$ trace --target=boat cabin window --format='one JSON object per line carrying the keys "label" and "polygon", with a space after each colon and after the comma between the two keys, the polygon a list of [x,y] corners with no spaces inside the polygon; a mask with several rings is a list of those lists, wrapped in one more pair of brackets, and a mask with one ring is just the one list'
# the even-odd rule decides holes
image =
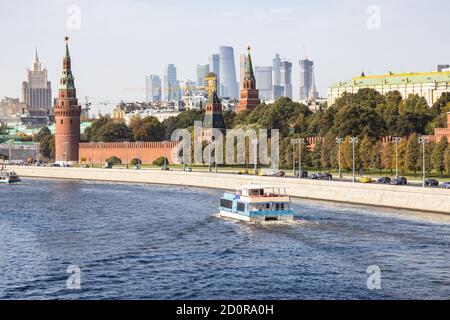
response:
{"label": "boat cabin window", "polygon": [[238,202],[237,205],[237,211],[244,212],[245,210],[245,204],[240,202]]}
{"label": "boat cabin window", "polygon": [[231,209],[232,209],[233,203],[231,200],[221,199],[220,202],[220,206],[224,208]]}
{"label": "boat cabin window", "polygon": [[246,196],[264,196],[264,189],[251,189],[247,190],[243,190],[243,195]]}

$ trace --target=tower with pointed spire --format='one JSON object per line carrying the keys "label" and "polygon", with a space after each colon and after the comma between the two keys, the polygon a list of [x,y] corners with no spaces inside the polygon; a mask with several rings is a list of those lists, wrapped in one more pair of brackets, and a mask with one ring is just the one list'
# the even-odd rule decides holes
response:
{"label": "tower with pointed spire", "polygon": [[243,83],[241,86],[239,103],[237,109],[237,113],[247,110],[252,110],[256,108],[260,103],[259,92],[256,88],[256,82],[253,70],[252,62],[250,52],[250,45],[247,50],[247,56],[245,66],[245,73]]}
{"label": "tower with pointed spire", "polygon": [[217,94],[216,81],[216,76],[214,73],[210,73],[207,75],[208,79],[208,83],[207,87],[212,89],[208,91],[208,102],[207,100],[205,115],[203,123],[203,140],[210,142],[214,140],[213,129],[217,129],[225,134],[226,126],[223,114],[223,110],[221,102]]}
{"label": "tower with pointed spire", "polygon": [[60,83],[59,95],[54,109],[55,117],[55,154],[56,162],[62,164],[71,164],[78,163],[80,135],[80,120],[81,108],[78,104],[74,82],[74,78],[72,74],[71,65],[71,60],[68,43],[69,38],[65,36],[65,52],[63,60],[63,68]]}
{"label": "tower with pointed spire", "polygon": [[52,105],[52,90],[50,80],[48,82],[47,69],[42,69],[42,66],[38,56],[37,48],[35,48],[35,55],[32,64],[32,68],[27,68],[26,73],[26,80],[22,84],[22,100],[26,105],[27,113],[32,116],[42,116],[44,117],[51,113]]}

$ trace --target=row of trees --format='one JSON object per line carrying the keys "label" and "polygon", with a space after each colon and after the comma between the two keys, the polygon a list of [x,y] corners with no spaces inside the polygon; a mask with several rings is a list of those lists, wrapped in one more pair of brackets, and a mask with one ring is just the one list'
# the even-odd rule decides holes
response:
{"label": "row of trees", "polygon": [[[436,103],[430,107],[424,98],[417,95],[411,95],[405,99],[396,91],[383,95],[373,89],[362,89],[354,94],[345,94],[333,105],[313,113],[305,105],[294,102],[287,98],[281,98],[272,104],[261,104],[252,111],[246,111],[238,114],[229,111],[223,112],[227,128],[252,128],[279,129],[282,138],[280,147],[282,163],[287,166],[292,165],[292,147],[289,141],[293,138],[322,137],[323,139],[307,158],[311,166],[318,168],[329,168],[336,167],[336,162],[333,157],[336,148],[335,137],[346,138],[341,149],[346,150],[348,137],[359,137],[360,141],[358,148],[367,151],[359,152],[361,167],[390,169],[389,156],[393,154],[385,148],[391,148],[390,144],[383,145],[379,142],[386,136],[410,137],[411,141],[416,139],[418,135],[433,134],[435,127],[445,127],[446,112],[450,112],[450,93],[444,93]],[[103,142],[125,141],[157,141],[170,140],[172,132],[176,129],[192,128],[194,121],[203,121],[205,111],[190,110],[160,122],[155,117],[133,118],[129,126],[122,122],[115,121],[108,116],[103,116],[93,121],[91,127],[87,129],[82,137],[83,141]],[[52,155],[48,137],[44,142],[46,155]],[[405,139],[399,147],[400,154],[407,147]],[[400,167],[407,171],[414,167],[406,163]],[[426,148],[435,150],[431,142]],[[372,155],[375,150],[379,150],[377,155]],[[410,148],[415,149],[412,142]],[[414,162],[412,157],[409,162]]]}
{"label": "row of trees", "polygon": [[[407,139],[402,139],[397,145],[397,152],[395,142],[384,142],[378,141],[365,135],[355,146],[355,161],[357,169],[385,171],[390,171],[392,176],[397,164],[399,171],[403,174],[409,171],[415,175],[423,169],[423,150],[417,134],[413,134]],[[314,149],[309,148],[306,144],[301,146],[302,162],[304,166],[321,170],[333,170],[339,168],[339,150],[340,148],[340,159],[342,169],[351,170],[353,165],[353,146],[350,140],[350,136],[345,137],[339,149],[336,139],[328,135],[324,140],[317,143]],[[425,168],[428,173],[435,170],[442,175],[446,172],[450,175],[450,147],[447,138],[444,138],[437,143],[430,141],[425,144]],[[281,146],[282,153],[281,158],[283,167],[293,167],[293,161],[299,162],[300,155],[299,146],[295,146],[295,154],[289,139],[284,139]]]}

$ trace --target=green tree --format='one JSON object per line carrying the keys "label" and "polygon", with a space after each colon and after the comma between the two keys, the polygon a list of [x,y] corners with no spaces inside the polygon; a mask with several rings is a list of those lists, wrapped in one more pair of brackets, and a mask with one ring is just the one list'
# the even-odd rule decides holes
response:
{"label": "green tree", "polygon": [[335,141],[335,137],[331,134],[327,134],[324,138],[321,149],[321,162],[323,167],[329,169],[329,170],[333,167],[337,167],[337,150]]}
{"label": "green tree", "polygon": [[140,165],[142,164],[142,161],[139,159],[137,158],[133,158],[135,159],[132,159],[130,163],[132,167],[133,166]]}
{"label": "green tree", "polygon": [[322,151],[322,141],[319,140],[315,145],[314,149],[311,151],[310,156],[312,166],[317,169],[321,170],[322,168],[322,163],[321,159]]}
{"label": "green tree", "polygon": [[[432,155],[434,150],[435,144],[436,143],[432,141],[425,144],[425,170],[428,174],[432,171],[433,167]],[[419,166],[422,171],[423,165],[423,146],[421,146],[421,155],[419,159]]]}
{"label": "green tree", "polygon": [[445,155],[444,162],[445,160],[445,167],[447,174],[450,174],[450,145],[449,145],[446,150]]}
{"label": "green tree", "polygon": [[419,164],[419,160],[421,156],[421,149],[418,141],[418,137],[417,134],[413,133],[409,138],[407,144],[405,158],[405,164],[407,169],[410,170],[414,171],[414,175],[416,178],[417,174],[417,171],[420,170]]}
{"label": "green tree", "polygon": [[365,136],[360,142],[360,143],[358,147],[359,157],[362,168],[367,169],[371,167],[372,156],[373,154],[372,153],[374,145],[373,141],[367,136]]}
{"label": "green tree", "polygon": [[393,170],[395,167],[395,152],[393,144],[389,142],[384,142],[383,144],[382,142],[381,157],[381,161],[383,169],[388,170],[390,170],[391,176],[393,175]]}
{"label": "green tree", "polygon": [[426,129],[428,125],[432,118],[430,113],[430,109],[424,97],[421,97],[417,95],[410,95],[406,100],[402,101],[399,107],[399,118],[397,123],[398,131],[399,136],[408,136],[413,133],[422,134],[427,134]]}
{"label": "green tree", "polygon": [[370,163],[371,167],[375,169],[375,170],[379,170],[381,175],[381,170],[383,169],[382,156],[382,143],[379,141],[373,145],[373,147],[371,153],[371,159]]}
{"label": "green tree", "polygon": [[[163,166],[164,164],[164,157],[160,157],[154,161],[153,162],[152,164],[156,166]],[[166,165],[169,165],[169,162],[167,158],[166,159]]]}
{"label": "green tree", "polygon": [[36,142],[40,142],[46,137],[52,134],[51,133],[51,132],[47,126],[42,128],[41,127],[40,131],[33,136],[33,141]]}
{"label": "green tree", "polygon": [[122,164],[122,160],[116,156],[112,156],[107,159],[106,160],[107,163],[111,165],[118,165]]}
{"label": "green tree", "polygon": [[132,133],[132,136],[135,141],[160,141],[164,140],[165,136],[165,128],[163,124],[159,122],[157,118],[150,116],[143,119],[139,117],[133,117],[130,122],[130,129]]}
{"label": "green tree", "polygon": [[439,142],[435,144],[432,154],[432,160],[434,169],[441,173],[441,177],[443,177],[443,173],[446,169],[445,164],[445,154],[449,144],[448,141],[447,137],[443,137]]}
{"label": "green tree", "polygon": [[355,94],[346,94],[341,98],[337,100],[338,110],[335,116],[334,123],[334,130],[341,136],[368,136],[372,138],[379,138],[383,132],[383,120],[377,110],[377,105],[384,102],[384,97],[376,91],[371,89],[361,89]]}
{"label": "green tree", "polygon": [[55,138],[54,136],[50,134],[43,137],[40,141],[40,154],[42,158],[48,160],[46,161],[51,161],[55,159]]}

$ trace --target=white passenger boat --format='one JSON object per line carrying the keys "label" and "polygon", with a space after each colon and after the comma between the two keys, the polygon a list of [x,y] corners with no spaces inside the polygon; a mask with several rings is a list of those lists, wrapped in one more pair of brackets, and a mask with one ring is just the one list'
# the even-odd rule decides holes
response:
{"label": "white passenger boat", "polygon": [[18,175],[13,171],[8,171],[3,169],[1,170],[0,171],[0,183],[2,184],[6,184],[17,183],[21,181]]}
{"label": "white passenger boat", "polygon": [[234,193],[226,192],[220,200],[219,215],[220,217],[233,219],[250,222],[281,221],[288,221],[294,219],[294,213],[290,197],[286,195],[286,187],[278,187],[250,185],[240,188]]}

